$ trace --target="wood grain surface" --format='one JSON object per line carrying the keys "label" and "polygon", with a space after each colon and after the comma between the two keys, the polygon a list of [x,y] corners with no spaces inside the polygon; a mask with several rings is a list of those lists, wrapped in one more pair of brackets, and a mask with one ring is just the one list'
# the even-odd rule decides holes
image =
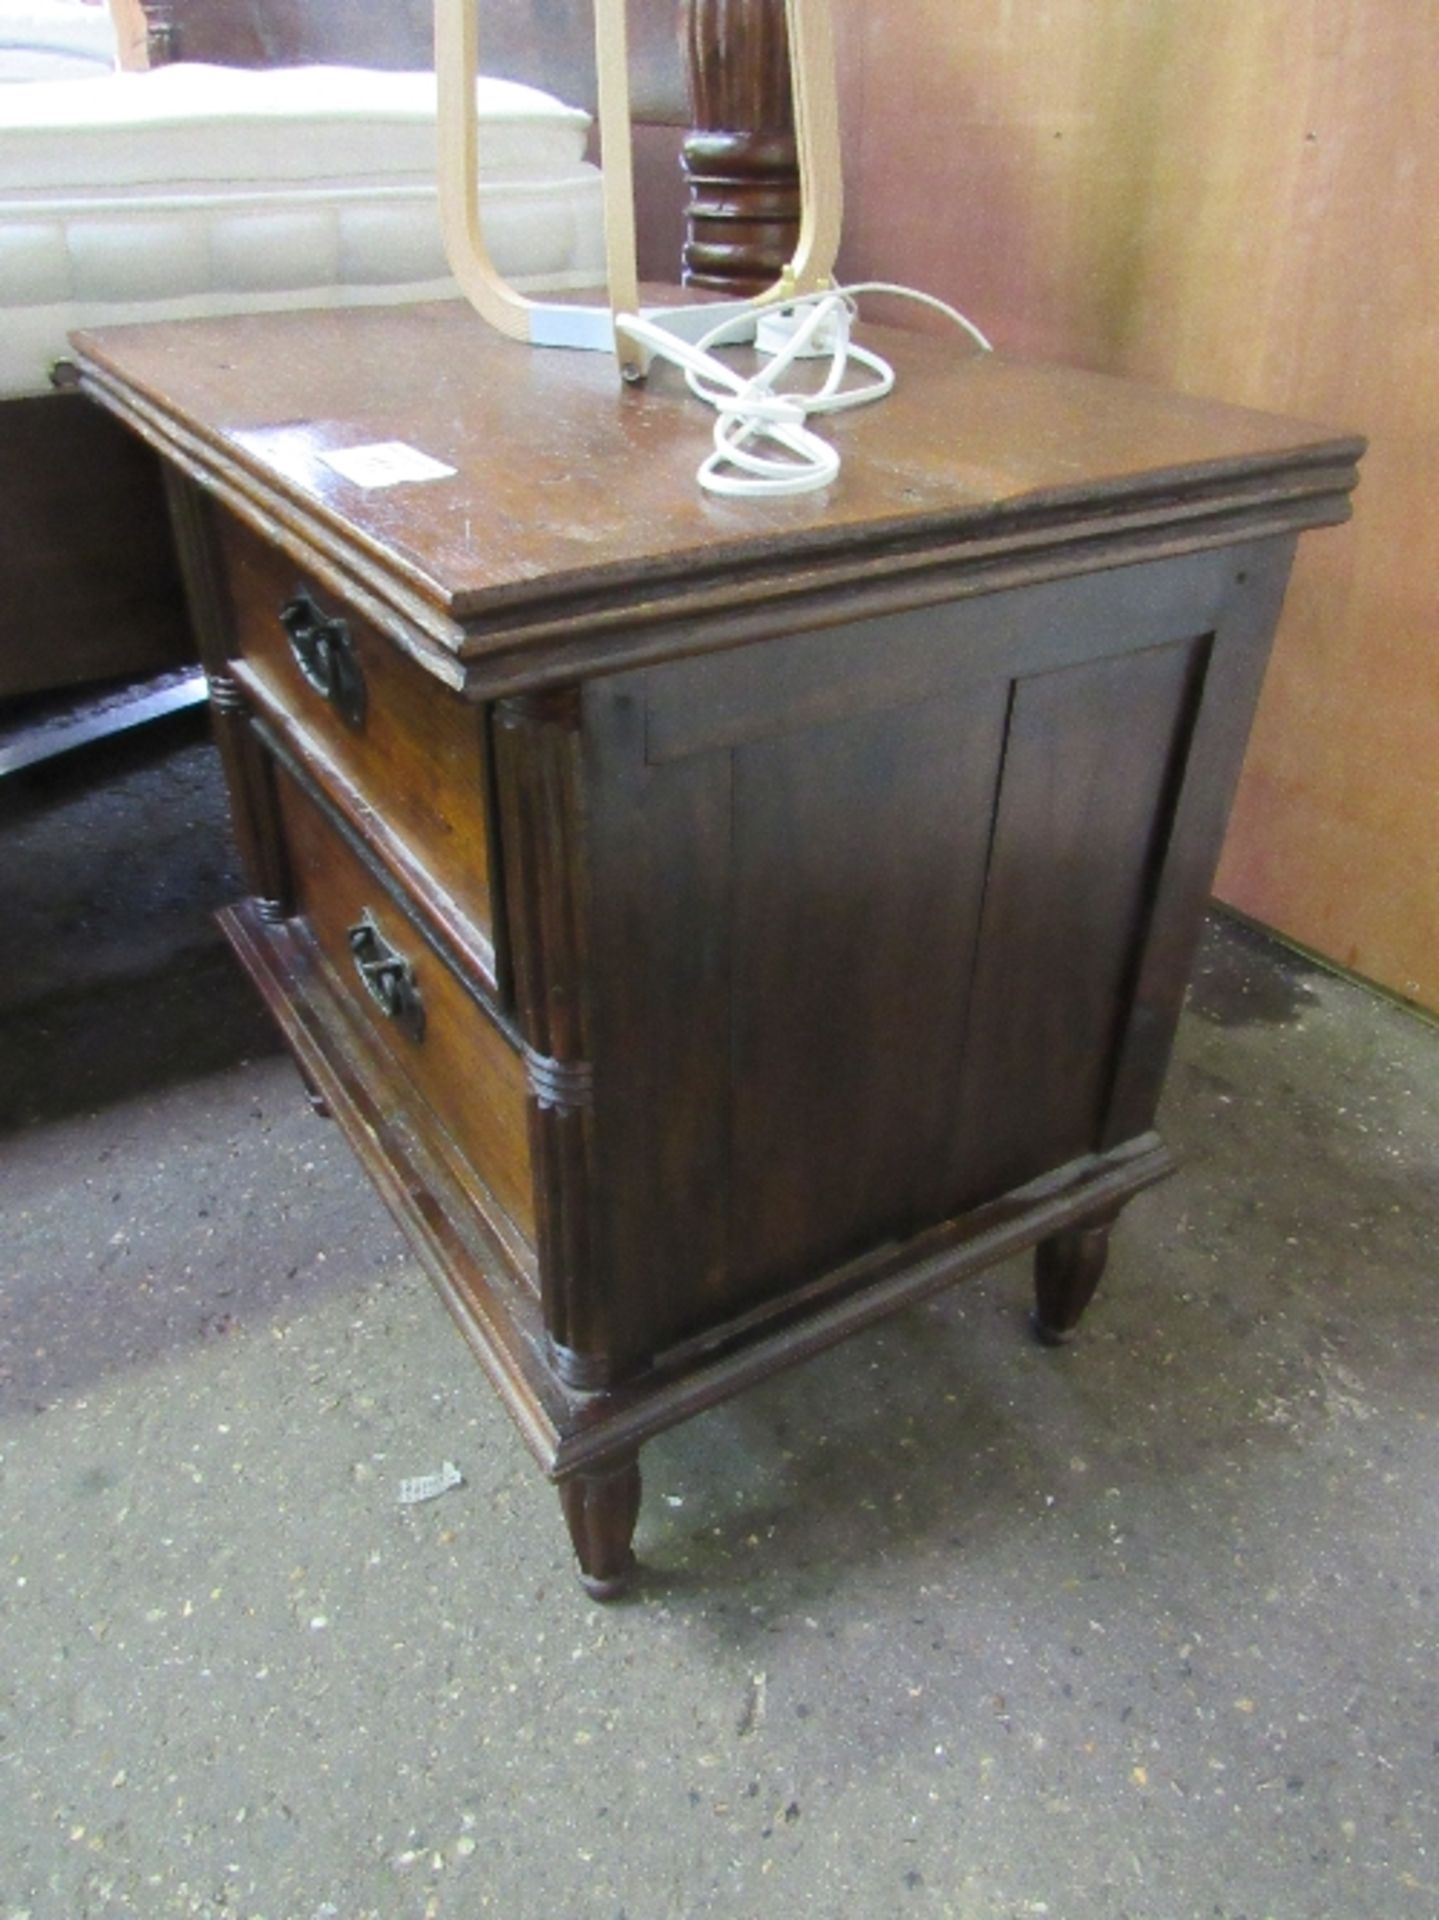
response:
{"label": "wood grain surface", "polygon": [[1150,1129],[1248,720],[1291,552],[1282,540],[1113,570],[600,680],[586,690],[593,1033],[600,1209],[612,1287],[662,1348],[781,1302],[810,1276],[902,1244],[1005,1193],[1136,1141]]}
{"label": "wood grain surface", "polygon": [[[831,428],[847,460],[839,482],[822,494],[763,502],[718,502],[699,491],[694,470],[710,444],[710,417],[665,367],[642,389],[621,388],[606,356],[532,350],[498,338],[460,302],[420,307],[256,316],[77,335],[76,349],[88,391],[241,501],[281,500],[298,533],[371,565],[376,591],[408,590],[408,609],[448,651],[468,658],[508,642],[516,628],[612,610],[632,622],[690,605],[704,591],[717,606],[846,577],[898,543],[923,562],[948,545],[970,558],[986,547],[1093,539],[1127,520],[1161,525],[1182,545],[1185,519],[1219,515],[1269,531],[1344,518],[1360,443],[1353,436],[1083,372],[979,356],[962,340],[873,331],[899,365],[899,387],[888,402],[838,417]],[[323,463],[325,451],[398,438],[456,469],[446,480],[365,491]]]}
{"label": "wood grain surface", "polygon": [[492,987],[498,987],[490,874],[487,743],[483,719],[463,698],[411,667],[373,626],[339,599],[319,593],[315,604],[342,618],[366,692],[363,719],[351,724],[304,678],[281,622],[280,612],[306,582],[293,565],[242,525],[222,514],[216,528],[232,623],[227,667],[262,714],[281,727],[323,780],[332,799],[357,827],[363,827],[402,883],[428,900],[432,919],[454,937]]}
{"label": "wood grain surface", "polygon": [[691,124],[682,149],[689,188],[684,273],[685,283],[753,293],[772,285],[794,253],[800,218],[799,164],[784,0],[684,0]]}
{"label": "wood grain surface", "polygon": [[844,272],[914,282],[969,309],[1004,350],[1139,376],[1186,391],[1351,424],[1373,443],[1352,530],[1302,547],[1217,884],[1222,898],[1389,987],[1439,1009],[1439,647],[1439,364],[1433,319],[1439,264],[1439,120],[1433,112],[1439,9],[1420,0],[1380,6],[1349,0],[1058,0],[1036,8],[999,0],[835,0],[841,40],[848,212]]}
{"label": "wood grain surface", "polygon": [[[370,1028],[400,1077],[429,1107],[483,1187],[482,1204],[491,1195],[532,1243],[535,1235],[534,1199],[527,1134],[525,1075],[517,1052],[390,896],[381,891],[363,859],[292,776],[282,771],[276,781],[293,883],[293,908],[323,957],[335,991]],[[423,1038],[415,1038],[379,1008],[360,982],[347,935],[368,910],[389,943],[411,964],[424,1010]]]}

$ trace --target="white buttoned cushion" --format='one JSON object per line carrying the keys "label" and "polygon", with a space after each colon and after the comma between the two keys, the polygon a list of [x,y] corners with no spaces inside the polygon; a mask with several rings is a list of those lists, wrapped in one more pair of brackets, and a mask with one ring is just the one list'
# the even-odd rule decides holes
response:
{"label": "white buttoned cushion", "polygon": [[107,5],[81,0],[0,0],[0,83],[101,76],[116,66],[115,34]]}
{"label": "white buttoned cushion", "polygon": [[[455,291],[444,258],[436,208],[434,75],[323,67],[259,70],[178,65],[103,79],[0,88],[0,395],[41,391],[71,328],[135,320],[304,306],[364,304],[436,297]],[[499,271],[521,288],[585,286],[604,279],[599,173],[583,159],[589,117],[545,94],[504,80],[478,81],[483,223]]]}

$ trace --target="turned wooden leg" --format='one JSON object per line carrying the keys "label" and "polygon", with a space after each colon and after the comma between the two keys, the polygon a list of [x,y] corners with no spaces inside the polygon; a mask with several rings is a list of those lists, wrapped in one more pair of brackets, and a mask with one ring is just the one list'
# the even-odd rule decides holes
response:
{"label": "turned wooden leg", "polygon": [[1038,1243],[1035,1250],[1036,1305],[1030,1320],[1036,1336],[1046,1345],[1062,1345],[1070,1340],[1096,1288],[1106,1265],[1112,1217],[1101,1222],[1091,1222],[1070,1227]]}
{"label": "turned wooden leg", "polygon": [[579,1565],[579,1577],[587,1592],[595,1599],[607,1600],[620,1596],[628,1587],[635,1565],[631,1543],[639,1511],[641,1484],[637,1453],[624,1459],[573,1475],[559,1484],[561,1503]]}

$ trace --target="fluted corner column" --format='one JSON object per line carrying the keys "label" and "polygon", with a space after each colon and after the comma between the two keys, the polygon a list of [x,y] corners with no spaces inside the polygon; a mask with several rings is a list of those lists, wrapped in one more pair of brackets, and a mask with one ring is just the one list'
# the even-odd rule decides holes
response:
{"label": "fluted corner column", "polygon": [[684,283],[734,293],[754,292],[772,283],[792,256],[799,229],[800,193],[784,0],[684,0],[691,127],[682,149],[689,188]]}

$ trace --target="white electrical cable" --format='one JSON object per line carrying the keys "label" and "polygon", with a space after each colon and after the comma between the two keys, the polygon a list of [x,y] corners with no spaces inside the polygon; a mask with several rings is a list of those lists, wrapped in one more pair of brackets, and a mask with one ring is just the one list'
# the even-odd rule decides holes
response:
{"label": "white electrical cable", "polygon": [[[895,387],[895,371],[877,352],[853,343],[850,334],[860,295],[876,293],[914,300],[951,318],[986,352],[993,350],[983,332],[956,309],[929,293],[889,283],[866,282],[806,295],[781,304],[759,303],[739,316],[732,314],[693,344],[652,321],[630,313],[618,316],[618,327],[659,356],[680,367],[692,393],[715,409],[714,449],[697,471],[698,482],[706,491],[729,498],[768,498],[814,491],[832,484],[841,469],[840,452],[807,424],[809,418],[882,400]],[[744,377],[714,355],[713,348],[754,334],[756,315],[778,314],[795,323],[788,340],[755,375]],[[777,384],[797,359],[827,355],[832,364],[816,392],[777,391]],[[874,377],[860,386],[842,385],[851,362],[868,369]],[[759,452],[754,442],[770,442],[780,452]]]}

